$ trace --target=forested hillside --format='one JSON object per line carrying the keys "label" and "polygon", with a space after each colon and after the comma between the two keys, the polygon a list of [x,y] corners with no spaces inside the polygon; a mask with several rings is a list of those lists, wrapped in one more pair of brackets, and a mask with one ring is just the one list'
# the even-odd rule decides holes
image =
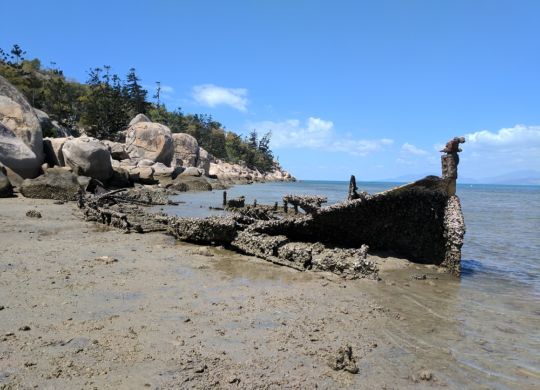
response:
{"label": "forested hillside", "polygon": [[[232,131],[225,130],[223,125],[207,114],[184,114],[180,108],[170,112],[160,100],[160,83],[156,84],[156,91],[149,100],[149,92],[143,87],[134,67],[129,70],[124,78],[113,72],[110,66],[90,68],[85,84],[68,79],[54,62],[45,67],[39,59],[27,59],[25,50],[15,44],[9,51],[0,49],[0,74],[20,90],[34,107],[47,113],[52,119],[76,134],[82,132],[100,139],[116,139],[119,131],[126,129],[131,118],[140,113],[144,113],[153,121],[167,125],[173,133],[187,133],[195,137],[200,145],[216,157],[232,163],[239,163],[250,168],[256,168],[263,172],[271,170],[273,163],[273,154],[269,146],[271,133],[267,132],[261,138],[255,129],[245,138]],[[45,132],[44,136],[56,136]]]}

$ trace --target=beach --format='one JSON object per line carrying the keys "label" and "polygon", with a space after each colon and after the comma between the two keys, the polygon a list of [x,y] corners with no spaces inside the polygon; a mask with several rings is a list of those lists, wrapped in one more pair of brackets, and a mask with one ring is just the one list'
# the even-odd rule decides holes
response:
{"label": "beach", "polygon": [[[514,210],[513,205],[503,203],[506,192],[513,191],[515,197],[534,196],[528,189],[486,188],[462,189],[469,228],[464,273],[460,279],[434,266],[415,264],[398,258],[369,256],[378,265],[380,280],[346,280],[330,272],[301,272],[220,248],[184,244],[163,233],[129,234],[113,228],[84,221],[76,204],[19,197],[2,199],[0,210],[0,241],[3,247],[0,262],[0,383],[1,389],[24,388],[316,388],[501,388],[533,389],[540,376],[534,362],[538,314],[534,290],[516,270],[510,274],[497,271],[494,255],[480,242],[490,242],[488,226],[504,227],[476,199],[498,198],[500,214],[508,221],[506,209]],[[350,345],[356,374],[335,366],[340,350]],[[259,197],[273,185],[235,187],[235,191],[251,191]],[[28,211],[40,212],[41,218],[27,216]],[[297,190],[312,184],[293,184]],[[506,223],[517,234],[518,226]],[[471,255],[483,262],[467,260]]]}
{"label": "beach", "polygon": [[[365,280],[346,281],[330,273],[300,272],[221,249],[201,247],[177,242],[163,234],[130,234],[82,221],[74,204],[57,204],[49,200],[21,198],[2,199],[0,240],[3,246],[0,283],[0,335],[0,385],[4,388],[206,388],[332,388],[413,387],[442,383],[432,371],[423,382],[418,374],[427,367],[417,364],[390,370],[386,360],[391,347],[382,331],[388,322],[402,323],[404,315],[379,305],[370,293],[380,282]],[[359,369],[357,375],[342,370],[334,371],[328,363],[339,348],[350,344]],[[38,210],[43,218],[26,217],[27,210]]]}

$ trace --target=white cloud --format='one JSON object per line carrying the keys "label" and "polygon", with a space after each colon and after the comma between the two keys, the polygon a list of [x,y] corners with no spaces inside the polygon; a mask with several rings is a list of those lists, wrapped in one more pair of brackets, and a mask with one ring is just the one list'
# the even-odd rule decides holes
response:
{"label": "white cloud", "polygon": [[510,128],[503,128],[495,132],[484,130],[471,133],[465,135],[466,142],[462,147],[460,168],[464,171],[464,175],[470,176],[487,177],[514,171],[532,170],[536,171],[540,170],[540,126],[517,125]]}
{"label": "white cloud", "polygon": [[431,169],[436,164],[437,158],[437,153],[427,151],[407,142],[405,142],[401,147],[396,162],[401,165],[405,165],[425,169],[428,167]]}
{"label": "white cloud", "polygon": [[430,154],[429,152],[420,148],[419,148],[412,144],[408,143],[404,143],[401,148],[401,152],[405,154],[409,154],[417,156],[425,156]]}
{"label": "white cloud", "polygon": [[467,134],[465,137],[467,142],[468,142],[475,146],[498,147],[517,147],[540,146],[540,126],[533,126],[517,125],[511,128],[504,128],[495,133],[485,130]]}
{"label": "white cloud", "polygon": [[334,122],[315,117],[310,117],[304,122],[297,119],[291,119],[279,122],[270,121],[266,121],[248,124],[248,128],[255,128],[265,132],[269,130],[272,132],[272,136],[271,143],[273,148],[305,148],[335,152],[343,152],[355,155],[361,155],[363,156],[392,144],[393,140],[385,138],[377,139],[356,139],[349,136],[343,138],[337,134],[334,129]]}
{"label": "white cloud", "polygon": [[218,86],[211,84],[205,84],[203,85],[198,85],[193,87],[192,91],[192,95],[196,102],[202,105],[213,107],[220,105],[226,105],[243,112],[247,110],[248,99],[247,98],[248,90],[241,88],[227,88]]}

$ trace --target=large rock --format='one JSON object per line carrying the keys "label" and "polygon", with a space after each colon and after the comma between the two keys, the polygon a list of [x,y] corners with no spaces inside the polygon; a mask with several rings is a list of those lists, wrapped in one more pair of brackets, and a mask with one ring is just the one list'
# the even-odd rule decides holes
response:
{"label": "large rock", "polygon": [[110,153],[113,160],[121,161],[127,159],[131,158],[130,157],[126,149],[126,148],[125,144],[120,143],[107,140],[103,140],[102,143],[106,145],[108,148]]}
{"label": "large rock", "polygon": [[161,124],[148,122],[139,122],[128,128],[126,136],[126,148],[131,158],[140,159],[149,159],[155,162],[160,162],[170,167],[174,152],[173,139],[169,128]]}
{"label": "large rock", "polygon": [[151,120],[145,115],[141,113],[139,114],[137,114],[129,123],[129,127],[141,122],[151,122]]}
{"label": "large rock", "polygon": [[76,199],[77,194],[81,187],[77,179],[77,176],[63,168],[50,168],[45,173],[45,174],[34,179],[25,179],[20,187],[21,194],[29,198],[54,199],[67,201]]}
{"label": "large rock", "polygon": [[7,176],[7,173],[5,169],[1,164],[0,167],[0,198],[9,197],[13,196],[13,188]]}
{"label": "large rock", "polygon": [[160,184],[167,184],[171,182],[181,173],[183,168],[179,167],[168,167],[161,163],[155,163],[152,167],[154,173],[153,175],[155,180],[159,181]]}
{"label": "large rock", "polygon": [[184,176],[199,177],[203,176],[205,172],[202,169],[194,167],[188,167],[183,171],[181,172],[180,176]]}
{"label": "large rock", "polygon": [[44,141],[45,162],[49,164],[50,167],[57,166],[65,166],[64,156],[62,151],[64,144],[71,138],[45,138]]}
{"label": "large rock", "polygon": [[213,189],[207,178],[203,177],[185,176],[180,175],[175,179],[168,184],[168,188],[178,191],[182,192],[189,191],[210,191]]}
{"label": "large rock", "polygon": [[14,132],[0,122],[0,162],[17,175],[23,178],[32,178],[37,176],[40,172],[41,162],[27,144],[24,143],[22,139],[18,138]]}
{"label": "large rock", "polygon": [[185,133],[175,133],[172,135],[174,143],[174,157],[178,160],[182,160],[182,167],[191,167],[196,166],[199,159],[199,147],[198,143],[196,139],[190,135]]}
{"label": "large rock", "polygon": [[210,171],[210,165],[214,160],[213,156],[203,148],[199,146],[199,157],[197,163],[197,167],[204,170],[204,174],[208,175]]}
{"label": "large rock", "polygon": [[65,164],[71,168],[75,174],[87,176],[101,181],[105,181],[111,177],[113,173],[112,169],[111,158],[109,151],[106,146],[96,139],[89,137],[81,137],[68,140],[64,144],[62,150],[64,158]]}
{"label": "large rock", "polygon": [[20,92],[4,78],[0,75],[0,123],[12,130],[15,135],[26,144],[36,156],[34,169],[29,170],[35,177],[39,172],[39,168],[44,160],[43,145],[43,138],[40,124],[34,110]]}

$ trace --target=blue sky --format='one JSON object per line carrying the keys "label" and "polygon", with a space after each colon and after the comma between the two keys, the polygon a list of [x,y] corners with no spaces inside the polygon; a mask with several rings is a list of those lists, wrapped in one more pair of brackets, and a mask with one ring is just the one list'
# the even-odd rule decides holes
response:
{"label": "blue sky", "polygon": [[53,60],[68,76],[84,82],[88,68],[108,64],[122,76],[133,66],[150,89],[158,79],[164,87],[164,100],[169,108],[181,107],[184,112],[209,113],[231,130],[246,134],[251,128],[273,132],[272,146],[282,165],[301,179],[346,179],[353,173],[360,180],[386,179],[408,174],[439,173],[439,146],[455,135],[465,135],[468,141],[463,147],[460,176],[481,179],[517,170],[540,170],[540,1],[211,1],[24,1],[3,3],[0,30],[0,47],[7,49],[17,42],[28,52],[28,57],[40,57],[47,66]]}

